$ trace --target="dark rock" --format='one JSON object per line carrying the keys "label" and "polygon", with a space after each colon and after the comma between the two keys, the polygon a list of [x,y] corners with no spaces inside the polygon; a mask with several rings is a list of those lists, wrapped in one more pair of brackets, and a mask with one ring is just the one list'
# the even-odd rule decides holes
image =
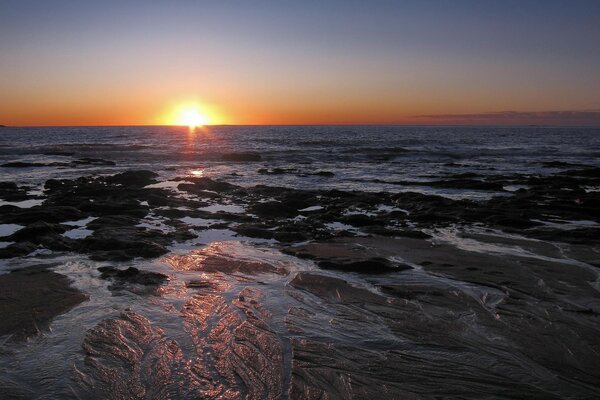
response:
{"label": "dark rock", "polygon": [[20,187],[15,184],[17,183],[11,182],[0,182],[0,198],[6,201],[24,201],[32,197],[28,195],[29,188],[24,186]]}
{"label": "dark rock", "polygon": [[327,261],[318,261],[317,264],[321,269],[330,269],[350,272],[373,273],[373,274],[382,273],[395,272],[412,268],[404,265],[398,266],[393,264],[387,259],[376,257],[358,261],[345,260]]}
{"label": "dark rock", "polygon": [[200,178],[190,178],[176,179],[192,182],[192,184],[187,183],[183,183],[177,186],[179,189],[193,193],[203,192],[204,191],[227,192],[234,190],[240,187],[226,182],[219,181],[215,181],[209,178],[205,177]]}
{"label": "dark rock", "polygon": [[285,243],[291,243],[305,241],[310,237],[308,235],[302,232],[298,231],[282,231],[280,230],[275,233],[273,237],[277,241]]}
{"label": "dark rock", "polygon": [[289,218],[298,215],[297,209],[288,205],[278,201],[270,201],[266,202],[256,203],[248,208],[249,213],[269,218]]}
{"label": "dark rock", "polygon": [[158,176],[158,174],[154,172],[145,170],[132,170],[121,173],[112,176],[106,177],[106,182],[110,184],[115,184],[133,187],[143,187],[155,183]]}
{"label": "dark rock", "polygon": [[20,257],[27,255],[37,249],[36,245],[30,242],[19,242],[10,245],[4,248],[0,249],[0,259]]}
{"label": "dark rock", "polygon": [[245,236],[254,238],[271,239],[275,236],[275,232],[271,230],[264,226],[243,224],[233,228],[238,234]]}
{"label": "dark rock", "polygon": [[47,329],[54,317],[67,311],[88,298],[70,285],[70,281],[66,276],[47,270],[52,265],[38,265],[16,270],[8,274],[0,275],[0,328],[0,336],[11,334],[14,339],[20,340],[39,333],[40,329]]}
{"label": "dark rock", "polygon": [[80,251],[90,254],[90,258],[96,260],[125,261],[131,260],[137,257],[146,258],[152,258],[160,256],[169,252],[164,246],[171,241],[171,237],[161,236],[160,234],[149,232],[142,228],[132,227],[114,227],[106,226],[95,230],[93,234],[81,240],[81,244]]}
{"label": "dark rock", "polygon": [[349,215],[341,217],[340,220],[341,222],[357,227],[361,227],[373,225],[377,224],[381,225],[385,223],[383,221],[379,221],[371,216],[363,214],[355,214],[353,215]]}
{"label": "dark rock", "polygon": [[394,236],[405,237],[419,239],[428,239],[432,236],[428,234],[421,231],[413,230],[397,230],[395,231],[394,232]]}
{"label": "dark rock", "polygon": [[350,272],[356,272],[376,274],[401,271],[412,268],[409,265],[394,263],[385,257],[377,249],[367,248],[356,243],[352,239],[321,242],[315,242],[304,245],[284,247],[282,251],[300,258],[314,259],[318,266],[323,269],[332,269]]}
{"label": "dark rock", "polygon": [[164,283],[169,277],[160,273],[145,271],[141,271],[134,267],[130,267],[124,270],[122,270],[109,266],[97,268],[101,275],[101,279],[113,279],[122,283],[129,283],[143,285],[158,285]]}
{"label": "dark rock", "polygon": [[139,218],[127,215],[108,215],[99,217],[92,221],[87,224],[87,228],[93,230],[100,229],[106,227],[129,227],[134,226],[139,223]]}
{"label": "dark rock", "polygon": [[68,228],[64,226],[56,224],[52,224],[42,221],[38,221],[24,227],[6,238],[10,241],[31,241],[35,243],[42,237],[50,235],[63,234]]}
{"label": "dark rock", "polygon": [[43,221],[47,223],[58,223],[68,221],[78,220],[86,217],[86,214],[74,207],[69,206],[51,205],[44,205],[23,209],[16,207],[7,207],[9,208],[0,207],[0,218],[3,223],[23,223],[27,224],[39,221]]}

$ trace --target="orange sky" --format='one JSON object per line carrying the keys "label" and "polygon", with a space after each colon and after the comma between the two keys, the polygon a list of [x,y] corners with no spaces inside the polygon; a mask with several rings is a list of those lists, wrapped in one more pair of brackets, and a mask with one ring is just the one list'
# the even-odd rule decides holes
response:
{"label": "orange sky", "polygon": [[174,110],[182,104],[198,103],[212,124],[405,124],[538,123],[577,125],[600,123],[600,59],[595,38],[600,37],[597,21],[592,17],[598,3],[583,1],[568,7],[523,5],[518,12],[506,4],[487,4],[475,9],[461,3],[456,5],[409,3],[401,7],[391,1],[369,6],[363,4],[271,3],[177,1],[155,4],[133,0],[125,3],[108,1],[91,4],[61,0],[54,4],[43,1],[1,3],[0,13],[0,125],[136,125],[177,123]]}

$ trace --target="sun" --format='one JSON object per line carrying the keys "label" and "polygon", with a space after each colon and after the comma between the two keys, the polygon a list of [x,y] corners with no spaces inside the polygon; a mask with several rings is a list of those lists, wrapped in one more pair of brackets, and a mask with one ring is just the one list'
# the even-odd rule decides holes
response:
{"label": "sun", "polygon": [[225,120],[220,110],[213,105],[194,100],[189,101],[182,101],[174,102],[169,106],[165,107],[164,112],[157,117],[156,121],[158,125],[183,126],[189,127],[192,132],[198,129],[203,129],[209,125],[222,124]]}
{"label": "sun", "polygon": [[176,120],[176,124],[182,126],[187,126],[191,128],[200,127],[208,124],[209,120],[207,116],[201,112],[197,106],[186,106],[181,109],[178,114]]}

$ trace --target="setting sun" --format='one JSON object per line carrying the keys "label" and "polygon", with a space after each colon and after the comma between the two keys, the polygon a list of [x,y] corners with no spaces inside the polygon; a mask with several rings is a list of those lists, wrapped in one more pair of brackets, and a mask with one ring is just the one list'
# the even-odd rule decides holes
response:
{"label": "setting sun", "polygon": [[154,120],[160,125],[167,125],[184,126],[192,128],[200,127],[208,125],[221,124],[226,121],[219,109],[215,108],[213,105],[194,100],[192,101],[180,101],[174,102],[169,106],[165,108],[163,113]]}
{"label": "setting sun", "polygon": [[190,106],[182,109],[177,117],[176,124],[178,125],[191,127],[192,128],[202,126],[208,124],[208,117],[200,112],[199,109],[194,106]]}

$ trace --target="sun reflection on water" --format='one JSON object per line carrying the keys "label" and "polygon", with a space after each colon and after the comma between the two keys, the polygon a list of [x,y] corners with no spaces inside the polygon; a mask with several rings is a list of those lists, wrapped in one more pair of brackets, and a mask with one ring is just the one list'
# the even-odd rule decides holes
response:
{"label": "sun reflection on water", "polygon": [[196,177],[203,177],[205,173],[205,170],[201,168],[196,168],[198,169],[193,169],[189,171],[189,175]]}

